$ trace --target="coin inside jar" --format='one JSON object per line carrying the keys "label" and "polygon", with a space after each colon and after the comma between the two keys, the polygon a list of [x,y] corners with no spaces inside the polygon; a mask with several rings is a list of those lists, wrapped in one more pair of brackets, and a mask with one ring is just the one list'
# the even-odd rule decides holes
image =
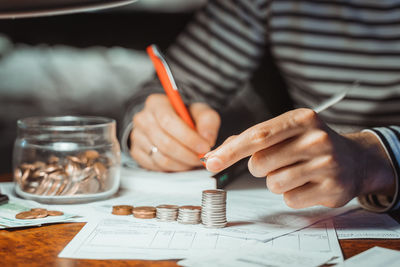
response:
{"label": "coin inside jar", "polygon": [[133,215],[135,218],[146,219],[151,219],[156,217],[156,208],[151,206],[143,206],[139,207],[135,207],[133,210]]}
{"label": "coin inside jar", "polygon": [[116,205],[118,206],[113,206],[112,214],[117,215],[131,215],[133,212],[133,206],[127,205]]}

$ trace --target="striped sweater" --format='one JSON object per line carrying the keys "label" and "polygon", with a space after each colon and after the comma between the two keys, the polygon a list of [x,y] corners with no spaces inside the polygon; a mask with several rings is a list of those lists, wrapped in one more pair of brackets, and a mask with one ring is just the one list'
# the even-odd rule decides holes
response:
{"label": "striped sweater", "polygon": [[[320,114],[324,121],[332,125],[344,126],[348,125],[366,129],[376,135],[384,146],[396,173],[396,193],[394,198],[373,195],[359,197],[359,202],[367,208],[378,211],[384,211],[400,208],[399,177],[400,167],[400,1],[392,0],[209,0],[206,6],[196,14],[195,18],[167,51],[168,60],[185,98],[188,103],[199,101],[206,102],[219,111],[249,79],[259,64],[266,49],[270,50],[282,75],[286,82],[291,96],[297,107],[314,107],[346,86],[350,85],[356,80],[360,80],[360,86],[350,91],[344,100]],[[131,100],[125,121],[129,124],[134,113],[143,106],[143,102],[149,94],[162,91],[156,79],[146,84]],[[131,124],[125,128],[125,140],[131,128]]]}

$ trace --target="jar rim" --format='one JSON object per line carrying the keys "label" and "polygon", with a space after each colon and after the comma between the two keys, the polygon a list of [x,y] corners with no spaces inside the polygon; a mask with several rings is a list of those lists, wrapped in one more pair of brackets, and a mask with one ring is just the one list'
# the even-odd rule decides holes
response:
{"label": "jar rim", "polygon": [[29,117],[17,120],[18,127],[22,129],[35,129],[39,128],[45,130],[59,130],[67,131],[86,130],[90,129],[103,128],[115,124],[115,120],[110,118],[103,117],[97,116],[37,116],[33,117]]}

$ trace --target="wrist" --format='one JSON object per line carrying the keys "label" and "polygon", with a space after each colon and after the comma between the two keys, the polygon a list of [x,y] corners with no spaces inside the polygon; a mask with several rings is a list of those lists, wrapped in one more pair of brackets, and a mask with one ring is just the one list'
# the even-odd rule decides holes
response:
{"label": "wrist", "polygon": [[360,181],[359,195],[376,194],[393,196],[395,192],[395,173],[390,160],[383,146],[377,137],[368,131],[356,133],[348,134],[344,135],[353,143],[359,157],[357,166],[358,172],[357,172],[360,176],[358,180]]}

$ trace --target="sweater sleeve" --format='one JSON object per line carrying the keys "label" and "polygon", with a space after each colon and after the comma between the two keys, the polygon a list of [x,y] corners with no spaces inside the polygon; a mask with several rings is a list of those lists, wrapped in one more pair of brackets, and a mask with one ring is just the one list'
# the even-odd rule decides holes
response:
{"label": "sweater sleeve", "polygon": [[379,139],[387,154],[391,162],[395,175],[395,192],[394,196],[377,195],[373,194],[365,195],[358,197],[359,203],[365,208],[372,211],[379,212],[385,212],[398,209],[400,208],[400,192],[399,194],[400,180],[400,126],[391,126],[387,127],[383,127],[375,128],[364,130],[372,133]]}
{"label": "sweater sleeve", "polygon": [[[243,87],[259,64],[266,46],[266,39],[267,18],[270,0],[210,0],[203,9],[199,11],[173,44],[169,48],[166,54],[167,59],[183,98],[186,104],[197,102],[205,102],[219,112],[232,97]],[[128,107],[124,115],[121,140],[123,151],[128,152],[127,146],[130,133],[133,128],[132,116],[143,108],[145,100],[150,94],[163,92],[161,85],[155,75],[152,81],[146,82],[128,102]]]}

